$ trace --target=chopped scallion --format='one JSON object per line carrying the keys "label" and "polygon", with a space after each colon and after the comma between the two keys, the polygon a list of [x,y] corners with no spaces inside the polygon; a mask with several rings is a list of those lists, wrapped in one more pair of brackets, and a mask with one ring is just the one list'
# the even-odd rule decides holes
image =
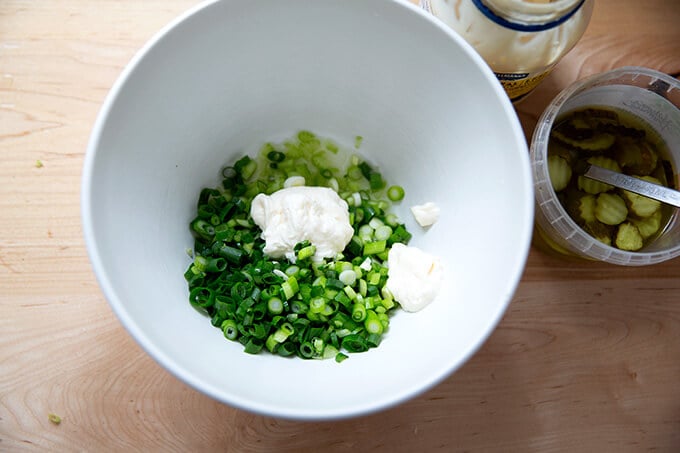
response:
{"label": "chopped scallion", "polygon": [[364,244],[364,255],[372,255],[380,253],[386,250],[386,240],[378,240]]}
{"label": "chopped scallion", "polygon": [[404,198],[405,194],[404,190],[401,186],[395,185],[392,186],[390,186],[387,190],[387,196],[391,201],[396,202],[400,201]]}
{"label": "chopped scallion", "polygon": [[[204,188],[199,194],[195,218],[189,223],[195,246],[187,251],[192,260],[183,275],[189,287],[189,301],[194,307],[207,314],[212,325],[222,330],[225,338],[240,343],[248,354],[257,354],[264,350],[283,357],[296,356],[308,359],[334,358],[338,363],[347,358],[346,353],[362,352],[379,345],[388,326],[390,312],[399,306],[386,288],[387,272],[386,261],[390,247],[396,242],[407,243],[412,236],[390,210],[390,202],[404,198],[403,188],[393,185],[388,187],[381,173],[357,155],[351,155],[349,164],[342,170],[337,163],[338,146],[307,131],[300,131],[294,138],[281,144],[264,144],[256,158],[244,156],[222,170],[222,185],[218,188]],[[250,204],[256,195],[299,185],[331,187],[346,201],[354,234],[345,249],[332,258],[315,260],[316,247],[306,240],[295,246],[295,264],[276,260],[265,255],[263,233],[250,217]],[[357,136],[355,146],[359,147],[362,138]]]}

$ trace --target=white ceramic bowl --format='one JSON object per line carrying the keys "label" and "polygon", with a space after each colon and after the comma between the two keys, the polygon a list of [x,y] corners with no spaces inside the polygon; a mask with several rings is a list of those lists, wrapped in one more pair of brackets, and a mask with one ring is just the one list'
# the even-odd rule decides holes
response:
{"label": "white ceramic bowl", "polygon": [[[82,201],[84,233],[93,267],[107,300],[125,328],[150,355],[179,379],[219,401],[260,414],[299,419],[330,419],[367,413],[395,405],[435,385],[463,364],[492,332],[508,305],[523,272],[533,225],[533,193],[527,145],[514,110],[491,71],[457,35],[406,1],[366,0],[227,0],[204,3],[166,27],[130,62],[106,99],[91,136],[84,167]],[[191,260],[184,251],[194,244],[188,226],[201,187],[218,185],[220,168],[245,152],[255,152],[263,142],[288,138],[302,128],[351,146],[356,135],[364,136],[361,153],[378,165],[388,181],[403,185],[408,195],[396,211],[415,235],[411,243],[443,258],[446,268],[445,284],[437,299],[420,313],[397,312],[380,347],[341,362],[289,360],[274,356],[245,354],[241,345],[228,340],[189,304],[184,272]],[[408,206],[435,201],[442,210],[440,221],[426,232],[415,224]]]}

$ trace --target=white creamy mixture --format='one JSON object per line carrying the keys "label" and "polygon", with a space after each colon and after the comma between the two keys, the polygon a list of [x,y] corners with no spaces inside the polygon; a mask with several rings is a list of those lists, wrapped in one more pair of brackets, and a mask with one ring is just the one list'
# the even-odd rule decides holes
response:
{"label": "white creamy mixture", "polygon": [[433,301],[441,286],[443,274],[442,265],[439,259],[415,247],[411,247],[400,243],[394,243],[388,255],[388,277],[386,286],[403,309],[408,312],[419,311]]}
{"label": "white creamy mixture", "polygon": [[[477,50],[494,71],[503,73],[539,71],[556,63],[580,38],[589,21],[589,14],[583,8],[570,20],[558,27],[540,32],[521,32],[502,27],[486,18],[470,0],[429,0],[432,12],[440,19],[455,30]],[[502,10],[512,10],[523,9],[538,15],[545,14],[547,23],[565,12],[556,8],[567,4],[572,8],[577,1],[559,3],[515,0],[494,0],[491,4]],[[550,17],[551,12],[554,17]]]}
{"label": "white creamy mixture", "polygon": [[[319,261],[325,258],[333,258],[344,249],[353,236],[354,231],[349,221],[348,205],[333,189],[322,187],[294,186],[284,188],[270,195],[260,194],[253,199],[251,206],[251,216],[256,224],[262,229],[262,237],[265,241],[264,253],[273,258],[285,258],[294,263],[296,259],[294,248],[296,244],[306,240],[317,248],[313,260]],[[388,278],[386,286],[405,311],[414,312],[423,308],[435,298],[441,285],[442,275],[442,266],[439,259],[417,248],[395,243],[391,248],[388,255]],[[435,222],[440,210],[432,203],[426,203],[422,209],[413,212],[419,222],[430,224]]]}
{"label": "white creamy mixture", "polygon": [[270,195],[260,194],[253,199],[251,206],[251,217],[262,230],[262,237],[265,241],[264,253],[273,258],[287,258],[294,263],[296,258],[294,248],[297,243],[307,240],[317,248],[313,260],[318,261],[324,258],[332,258],[344,249],[353,236],[353,229],[349,221],[348,205],[333,189],[321,187],[295,186],[279,190]]}
{"label": "white creamy mixture", "polygon": [[416,205],[411,207],[411,211],[415,219],[421,227],[425,227],[430,226],[437,222],[440,213],[440,209],[434,202],[428,202],[422,205]]}

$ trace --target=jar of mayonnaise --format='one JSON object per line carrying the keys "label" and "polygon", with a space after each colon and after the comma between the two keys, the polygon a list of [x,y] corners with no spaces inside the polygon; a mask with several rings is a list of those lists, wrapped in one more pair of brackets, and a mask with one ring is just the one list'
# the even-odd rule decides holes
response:
{"label": "jar of mayonnaise", "polygon": [[516,102],[533,90],[549,73],[562,57],[570,51],[582,36],[591,18],[594,0],[420,0],[421,6],[453,29],[474,47],[495,73],[512,101]]}

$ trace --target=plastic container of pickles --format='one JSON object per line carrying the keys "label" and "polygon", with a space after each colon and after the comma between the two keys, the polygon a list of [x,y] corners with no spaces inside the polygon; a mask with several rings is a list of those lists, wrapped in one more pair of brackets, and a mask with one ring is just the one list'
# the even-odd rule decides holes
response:
{"label": "plastic container of pickles", "polygon": [[590,163],[676,189],[680,187],[678,172],[680,165],[680,81],[660,72],[640,67],[622,67],[580,80],[563,90],[551,103],[540,118],[533,135],[530,149],[536,201],[534,244],[563,255],[629,266],[651,265],[677,257],[680,253],[680,210],[584,177],[583,172]]}

